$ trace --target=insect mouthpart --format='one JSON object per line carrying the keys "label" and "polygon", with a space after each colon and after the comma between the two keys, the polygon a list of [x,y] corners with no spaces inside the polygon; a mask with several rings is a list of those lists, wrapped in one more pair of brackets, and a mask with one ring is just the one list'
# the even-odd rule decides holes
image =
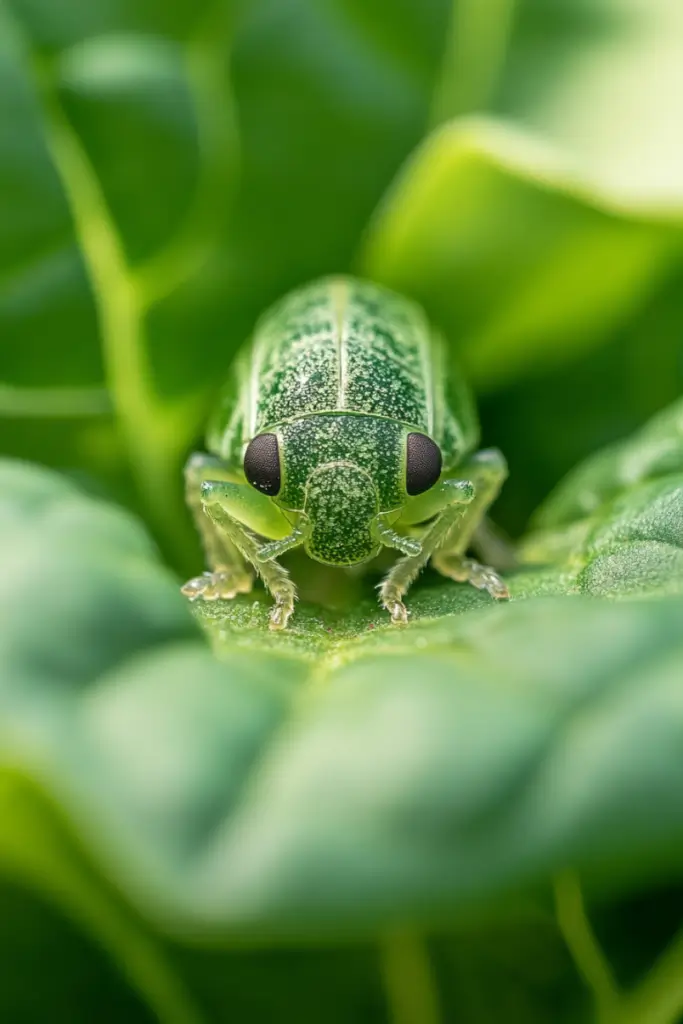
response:
{"label": "insect mouthpart", "polygon": [[347,566],[368,560],[378,553],[379,545],[373,534],[372,526],[379,509],[379,500],[375,486],[369,474],[353,463],[337,462],[321,466],[310,476],[306,489],[304,510],[310,524],[305,546],[309,556],[325,564]]}

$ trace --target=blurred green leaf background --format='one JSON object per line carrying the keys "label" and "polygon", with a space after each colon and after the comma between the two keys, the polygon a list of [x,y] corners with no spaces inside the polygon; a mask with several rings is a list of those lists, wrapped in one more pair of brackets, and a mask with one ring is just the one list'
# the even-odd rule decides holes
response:
{"label": "blurred green leaf background", "polygon": [[[376,1024],[676,1024],[683,1019],[683,411],[683,4],[673,0],[0,0],[0,739],[0,1018],[11,1023],[118,1021]],[[201,560],[181,491],[181,463],[201,441],[210,407],[257,315],[287,289],[329,272],[359,273],[418,298],[458,352],[478,397],[485,443],[503,448],[512,469],[494,518],[520,548],[508,607],[426,573],[413,597],[414,622],[398,634],[380,620],[370,585],[332,583],[303,566],[304,598],[288,635],[268,634],[263,594],[188,612],[177,585]]]}

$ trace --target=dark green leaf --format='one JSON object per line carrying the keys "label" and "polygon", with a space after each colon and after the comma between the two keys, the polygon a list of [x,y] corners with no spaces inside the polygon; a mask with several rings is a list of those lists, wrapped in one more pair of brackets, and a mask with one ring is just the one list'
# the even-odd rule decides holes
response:
{"label": "dark green leaf", "polygon": [[511,472],[496,510],[496,517],[514,536],[526,529],[531,511],[536,508],[563,476],[595,451],[634,432],[653,415],[683,394],[683,360],[680,353],[683,334],[683,275],[678,270],[630,323],[607,343],[576,362],[487,396],[480,406],[486,442],[503,446]]}
{"label": "dark green leaf", "polygon": [[[118,496],[130,501],[132,473],[140,506],[177,563],[188,553],[188,526],[180,507],[180,464],[192,440],[202,430],[209,400],[221,383],[235,350],[264,306],[291,283],[348,265],[365,221],[383,189],[423,130],[450,4],[437,0],[400,14],[384,0],[362,5],[243,5],[238,22],[234,77],[244,138],[242,175],[235,201],[236,142],[228,68],[228,38],[233,4],[111,0],[84,14],[73,0],[55,10],[43,0],[12,0],[2,10],[2,67],[7,130],[0,144],[5,249],[0,323],[7,345],[0,392],[1,438],[5,449],[101,476]],[[54,429],[69,434],[66,445],[53,443]]]}
{"label": "dark green leaf", "polygon": [[[95,472],[127,499],[131,489],[126,477],[134,477],[140,503],[175,557],[181,557],[189,536],[180,509],[179,467],[184,453],[200,424],[207,391],[214,387],[215,324],[207,323],[207,284],[222,243],[235,176],[235,145],[227,67],[230,3],[147,2],[137,6],[121,0],[95,6],[84,18],[82,4],[71,2],[56,9],[41,0],[13,0],[2,8],[0,68],[4,78],[5,131],[0,140],[3,222],[1,326],[4,338],[0,415],[12,419],[2,432],[6,448],[70,468]],[[157,332],[169,302],[184,332],[181,345]],[[67,422],[69,442],[63,449],[53,444],[55,419]]]}
{"label": "dark green leaf", "polygon": [[322,273],[348,268],[365,223],[393,175],[424,132],[451,4],[449,0],[427,0],[419,4],[397,4],[387,0],[326,0],[306,4],[295,0],[270,0],[247,6],[235,38],[235,91],[241,114],[244,171],[233,234],[233,262],[228,301],[244,332],[266,305],[286,289]]}

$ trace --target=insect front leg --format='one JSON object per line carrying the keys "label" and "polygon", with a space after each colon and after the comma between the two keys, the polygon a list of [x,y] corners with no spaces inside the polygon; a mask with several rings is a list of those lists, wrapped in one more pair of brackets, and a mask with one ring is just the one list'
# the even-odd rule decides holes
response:
{"label": "insect front leg", "polygon": [[[379,602],[390,614],[393,622],[406,623],[408,614],[402,598],[427,563],[434,552],[445,539],[454,523],[463,516],[468,505],[474,500],[474,489],[469,480],[444,480],[430,494],[429,504],[421,502],[420,511],[429,517],[437,516],[420,537],[419,553],[402,558],[397,561],[379,586]],[[406,520],[401,520],[403,526]]]}
{"label": "insect front leg", "polygon": [[201,597],[206,600],[231,599],[239,593],[248,593],[252,589],[254,574],[249,569],[238,548],[205,512],[201,494],[202,484],[208,479],[229,479],[229,471],[218,458],[202,453],[194,453],[187,461],[184,472],[186,500],[201,540],[207,565],[210,571],[189,580],[182,588],[182,593],[191,600]]}
{"label": "insect front leg", "polygon": [[467,582],[479,589],[485,590],[495,599],[509,598],[509,592],[505,583],[494,569],[466,557],[466,553],[486,515],[488,509],[498,495],[507,475],[507,464],[501,452],[495,448],[477,452],[468,462],[466,470],[475,484],[475,497],[462,520],[454,525],[432,559],[433,567],[443,575],[458,582]]}
{"label": "insect front leg", "polygon": [[[306,535],[303,529],[292,529],[280,511],[267,497],[245,484],[232,482],[204,481],[201,486],[201,501],[204,512],[221,534],[231,543],[258,574],[275,601],[270,620],[271,629],[280,629],[285,627],[294,609],[296,590],[286,570],[273,557],[301,543]],[[273,539],[271,543],[265,545],[252,531]]]}
{"label": "insect front leg", "polygon": [[477,526],[496,497],[507,474],[507,466],[501,453],[494,449],[478,452],[462,466],[462,472],[471,483],[465,504],[465,485],[464,481],[444,480],[434,489],[407,506],[405,519],[413,523],[416,515],[437,516],[421,536],[422,550],[420,556],[401,558],[392,568],[380,586],[380,602],[390,613],[393,621],[400,623],[407,622],[407,611],[402,599],[412,583],[430,559],[437,570],[448,577],[485,589],[495,598],[509,597],[506,585],[493,570],[464,557]]}

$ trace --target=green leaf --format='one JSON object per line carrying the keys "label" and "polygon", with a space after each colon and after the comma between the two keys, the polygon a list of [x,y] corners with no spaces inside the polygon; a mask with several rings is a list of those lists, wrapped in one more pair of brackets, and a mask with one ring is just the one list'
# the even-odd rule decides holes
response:
{"label": "green leaf", "polygon": [[452,122],[435,131],[416,152],[385,199],[371,225],[359,264],[366,274],[419,299],[459,348],[469,373],[480,387],[490,388],[533,371],[545,370],[590,349],[622,325],[649,297],[681,252],[680,236],[672,226],[647,219],[639,212],[601,195],[548,144],[502,122],[480,118]]}
{"label": "green leaf", "polygon": [[0,437],[6,450],[103,477],[112,491],[143,511],[175,563],[187,561],[190,542],[180,496],[180,464],[194,437],[202,431],[209,401],[221,383],[234,352],[265,305],[290,285],[349,263],[362,227],[383,189],[424,129],[448,8],[447,0],[435,0],[398,16],[387,0],[364,5],[241,5],[233,75],[244,135],[241,181],[236,176],[237,149],[228,62],[233,4],[113,0],[82,17],[81,5],[71,1],[56,8],[42,0],[12,0],[0,11],[5,134],[0,136],[0,218],[6,227],[0,258],[0,328],[8,342],[0,374]]}
{"label": "green leaf", "polygon": [[680,129],[678,97],[683,86],[683,8],[669,0],[520,0],[510,41],[492,97],[491,108],[542,135],[579,161],[584,174],[600,188],[632,210],[679,218],[683,208],[683,140]]}
{"label": "green leaf", "polygon": [[[512,477],[494,514],[511,530],[578,455],[625,433],[680,391],[681,11],[664,0],[440,0],[398,6],[386,0],[273,0],[233,6],[228,0],[6,0],[0,11],[0,449],[64,468],[70,479],[18,462],[0,462],[0,963],[1,1020],[130,1021],[370,1024],[578,1024],[672,1024],[680,1013],[683,939],[675,940],[683,833],[680,789],[683,541],[683,457],[680,401],[638,434],[579,466],[540,511],[505,605],[427,571],[409,594],[410,625],[395,629],[377,606],[374,582],[290,561],[303,597],[286,633],[268,631],[269,600],[260,587],[230,603],[187,605],[139,521],[95,496],[109,493],[142,512],[174,565],[191,559],[179,469],[238,345],[265,304],[287,288],[317,274],[348,269],[374,209],[356,266],[418,296],[461,348],[485,400],[483,431],[511,457]],[[606,957],[588,925],[581,888],[602,901],[596,922]],[[406,157],[410,160],[384,200],[381,195]]]}
{"label": "green leaf", "polygon": [[659,414],[631,438],[597,453],[569,474],[538,512],[535,520],[539,531],[525,540],[522,551],[525,561],[535,563],[551,562],[564,568],[580,591],[601,596],[617,593],[683,593],[683,404],[679,401]]}
{"label": "green leaf", "polygon": [[[201,3],[113,0],[82,17],[82,5],[71,2],[56,7],[41,0],[15,0],[3,6],[0,52],[5,131],[0,135],[0,217],[6,227],[0,249],[0,326],[6,341],[1,368],[0,413],[8,449],[97,475],[127,499],[132,475],[140,504],[168,547],[180,558],[189,538],[180,503],[179,466],[185,451],[199,427],[208,391],[214,387],[215,327],[207,321],[211,264],[220,252],[235,175],[235,145],[227,71],[230,3]],[[182,345],[157,331],[169,307],[185,332]],[[61,432],[61,444],[54,444],[53,431]]]}
{"label": "green leaf", "polygon": [[[540,1022],[560,1019],[541,1009],[549,987],[569,985],[566,966],[528,978],[521,950],[537,943],[549,954],[555,929],[529,896],[569,863],[603,890],[638,885],[677,864],[683,844],[683,810],[676,770],[683,721],[678,696],[683,657],[680,599],[623,603],[533,598],[491,608],[483,595],[454,585],[416,587],[413,622],[404,629],[369,624],[367,605],[348,614],[300,610],[296,629],[279,637],[267,631],[263,598],[210,608],[218,661],[201,641],[174,582],[135,520],[45,470],[7,461],[0,466],[0,553],[4,570],[0,651],[0,879],[53,905],[105,951],[127,990],[163,1024],[187,1024],[223,1018],[227,1010],[265,1024],[285,1002],[303,1022],[392,1019],[439,1020],[440,1012],[499,1014],[493,993],[505,991]],[[438,952],[434,967],[413,928],[465,928],[458,946]],[[483,995],[452,989],[446,955],[483,986]],[[518,967],[494,951],[498,927],[521,953]],[[665,977],[648,983],[659,994],[672,988]],[[23,996],[10,988],[10,1016]],[[254,1004],[254,986],[270,992]]]}
{"label": "green leaf", "polygon": [[[497,387],[510,380],[566,362],[610,338],[647,301],[674,265],[680,265],[683,149],[676,99],[682,61],[681,11],[666,0],[599,0],[595,3],[522,2],[515,6],[491,0],[486,4],[457,4],[452,49],[436,105],[440,116],[462,115],[441,125],[416,151],[379,207],[363,247],[359,264],[369,274],[419,298],[459,345],[471,373],[482,388]],[[629,83],[639,80],[648,84],[634,91]],[[625,95],[634,97],[623,114]],[[469,69],[478,81],[468,82]]]}
{"label": "green leaf", "polygon": [[683,335],[683,307],[680,300],[683,277],[679,270],[636,317],[604,345],[573,364],[491,394],[479,406],[487,438],[503,447],[510,466],[510,475],[496,508],[496,517],[513,536],[519,536],[527,527],[530,514],[572,468],[602,447],[635,431],[657,412],[678,399],[683,391],[683,362],[680,358],[680,340]]}
{"label": "green leaf", "polygon": [[396,171],[424,133],[450,11],[450,0],[425,0],[418,4],[396,4],[389,0],[322,0],[313,4],[296,0],[266,0],[258,4],[246,4],[235,36],[234,79],[242,133],[243,173],[231,235],[231,263],[224,301],[228,303],[227,328],[239,341],[266,306],[289,288],[321,274],[348,269],[367,220]]}
{"label": "green leaf", "polygon": [[441,120],[486,109],[547,139],[568,156],[597,189],[635,209],[669,214],[682,211],[683,149],[680,138],[678,96],[683,85],[681,58],[682,9],[670,0],[460,0],[454,6],[451,35],[434,113]]}
{"label": "green leaf", "polygon": [[[311,932],[373,934],[395,921],[426,923],[457,916],[544,877],[568,862],[594,871],[627,867],[636,856],[645,872],[683,840],[683,806],[672,768],[681,724],[676,697],[683,656],[679,600],[613,605],[566,599],[521,601],[497,608],[462,609],[484,603],[480,595],[452,585],[451,614],[429,615],[430,588],[421,595],[423,618],[403,630],[386,627],[371,630],[318,624],[317,650],[285,635],[255,651],[258,630],[251,627],[247,651],[224,628],[219,662],[199,643],[175,584],[155,561],[148,542],[129,516],[78,494],[70,483],[29,467],[10,463],[2,466],[2,543],[4,555],[2,759],[7,808],[3,816],[2,863],[51,894],[57,892],[116,947],[133,925],[93,872],[105,872],[130,904],[165,931],[203,936],[293,937]],[[163,970],[143,942],[139,974]],[[638,777],[638,794],[625,801],[628,779]]]}

